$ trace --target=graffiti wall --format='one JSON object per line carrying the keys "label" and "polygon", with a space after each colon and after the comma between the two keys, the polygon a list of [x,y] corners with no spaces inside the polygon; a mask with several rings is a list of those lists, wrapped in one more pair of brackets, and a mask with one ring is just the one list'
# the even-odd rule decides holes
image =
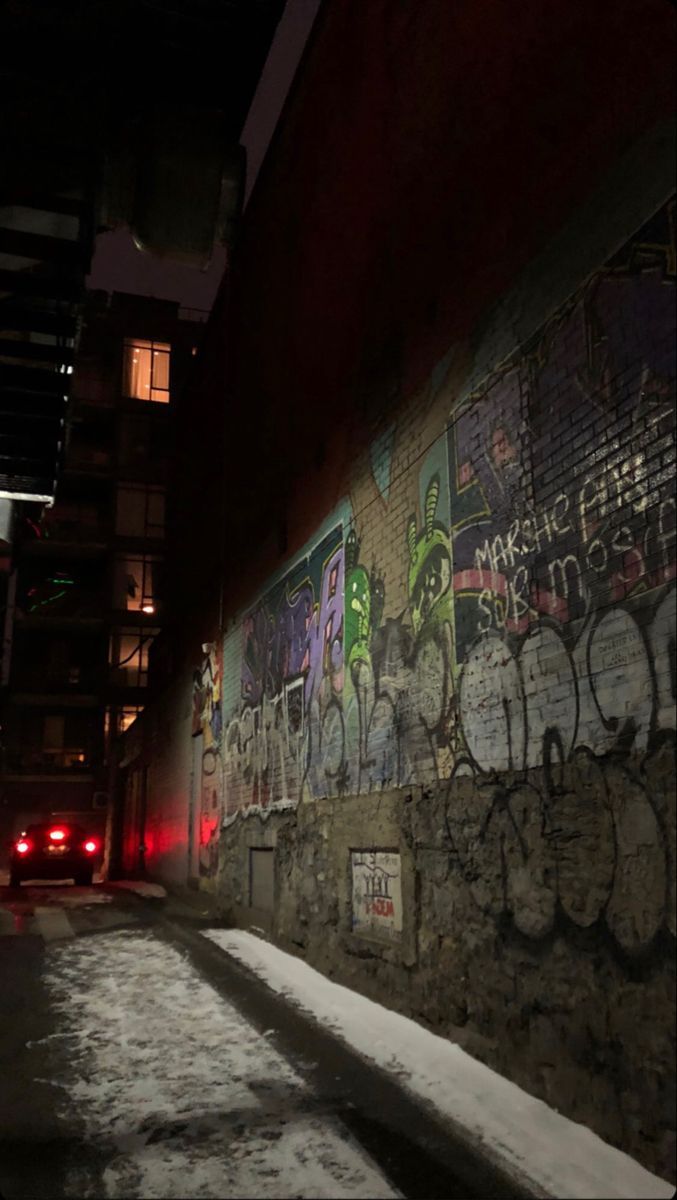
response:
{"label": "graffiti wall", "polygon": [[[674,1052],[676,633],[675,406],[674,317],[674,203],[665,207],[522,346],[469,393],[444,362],[419,394],[354,449],[342,513],[236,621],[226,637],[222,891],[246,920],[252,839],[275,851],[274,935],[331,974],[441,1028],[516,1081],[664,1173],[674,1172],[674,1108],[668,1064]],[[238,820],[257,813],[266,824]]]}
{"label": "graffiti wall", "polygon": [[199,787],[199,871],[202,876],[212,876],[217,868],[220,830],[223,817],[223,768],[221,754],[222,728],[222,680],[223,674],[222,647],[220,642],[207,643],[200,666],[193,675],[193,692],[192,735],[202,737],[201,777]]}
{"label": "graffiti wall", "polygon": [[260,599],[259,603],[246,615],[236,635],[241,642],[238,708],[227,724],[224,737],[225,792],[227,817],[245,806],[263,808],[297,801],[306,787],[314,796],[335,794],[341,786],[339,776],[344,761],[342,700],[343,686],[343,625],[344,553],[342,528],[336,527]]}
{"label": "graffiti wall", "polygon": [[239,628],[240,690],[224,738],[226,812],[394,787],[450,785],[460,773],[484,780],[507,772],[511,788],[533,767],[546,769],[538,809],[574,787],[570,775],[618,753],[639,772],[675,730],[674,625],[675,618],[674,365],[671,350],[675,273],[673,207],[667,206],[517,354],[453,410],[443,434],[404,470],[411,419],[378,435],[368,451],[372,486],[380,504],[360,504],[358,492],[345,523],[328,534],[246,613]]}
{"label": "graffiti wall", "polygon": [[[618,944],[628,952],[647,947],[662,926],[675,933],[674,860],[675,642],[675,368],[671,328],[675,275],[672,207],[662,211],[606,269],[590,281],[516,362],[511,363],[462,409],[448,431],[453,540],[454,652],[460,740],[451,775],[448,812],[455,853],[469,882],[483,876],[481,903],[511,917],[520,931],[538,937],[552,929],[557,903],[575,925],[586,928],[602,918]],[[483,792],[473,829],[456,821],[453,779],[470,774]]]}

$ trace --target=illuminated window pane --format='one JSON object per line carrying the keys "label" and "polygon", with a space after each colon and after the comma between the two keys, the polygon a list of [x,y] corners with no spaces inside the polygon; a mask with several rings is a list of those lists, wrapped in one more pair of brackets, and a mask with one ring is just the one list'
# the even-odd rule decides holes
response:
{"label": "illuminated window pane", "polygon": [[105,716],[105,733],[108,743],[112,736],[118,736],[126,731],[134,722],[139,714],[143,712],[143,706],[137,704],[133,705],[126,705],[120,708],[116,707],[106,709]]}
{"label": "illuminated window pane", "polygon": [[171,348],[169,344],[136,339],[126,339],[124,345],[124,359],[123,382],[124,394],[133,398],[163,403],[169,403],[169,376]]}
{"label": "illuminated window pane", "polygon": [[151,614],[158,610],[156,578],[160,560],[155,556],[140,556],[118,555],[115,562],[114,607],[134,611],[140,611]]}
{"label": "illuminated window pane", "polygon": [[123,733],[131,726],[138,716],[143,710],[141,706],[128,706],[118,711],[117,716],[117,727],[119,733]]}
{"label": "illuminated window pane", "polygon": [[169,401],[169,346],[161,349],[155,347],[152,351],[152,376],[151,399],[165,402]]}
{"label": "illuminated window pane", "polygon": [[111,635],[110,650],[110,663],[112,671],[112,682],[118,686],[137,687],[146,687],[148,679],[148,657],[150,644],[158,631],[140,628],[117,630]]}

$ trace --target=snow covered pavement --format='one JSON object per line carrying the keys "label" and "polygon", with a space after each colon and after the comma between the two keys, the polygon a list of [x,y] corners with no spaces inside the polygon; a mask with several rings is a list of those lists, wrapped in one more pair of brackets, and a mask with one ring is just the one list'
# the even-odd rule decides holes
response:
{"label": "snow covered pavement", "polygon": [[581,1200],[667,1200],[675,1195],[674,1186],[649,1172],[630,1157],[606,1143],[586,1127],[569,1120],[463,1051],[459,1046],[424,1029],[420,1025],[326,978],[307,964],[247,932],[238,930],[209,930],[204,935],[257,974],[267,984],[337,1034],[364,1057],[397,1076],[402,1085],[450,1119],[507,1172],[531,1179],[535,1187],[554,1197]]}
{"label": "snow covered pavement", "polygon": [[65,1123],[78,1115],[89,1143],[97,1148],[103,1167],[95,1180],[89,1167],[71,1166],[65,1194],[74,1197],[141,1198],[312,1198],[373,1200],[400,1195],[334,1115],[319,1112],[317,1100],[300,1075],[242,1015],[201,978],[181,953],[151,935],[128,931],[52,946],[45,962],[45,981],[70,1055],[61,1108]]}
{"label": "snow covered pavement", "polygon": [[114,885],[115,891],[122,890],[126,890],[145,898],[165,898],[167,895],[167,891],[162,885],[148,881],[142,880],[117,880]]}

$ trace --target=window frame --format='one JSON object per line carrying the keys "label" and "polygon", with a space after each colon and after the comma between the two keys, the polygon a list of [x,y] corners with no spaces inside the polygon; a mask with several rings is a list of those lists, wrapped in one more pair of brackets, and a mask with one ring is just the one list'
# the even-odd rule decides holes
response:
{"label": "window frame", "polygon": [[[136,337],[125,337],[123,343],[123,363],[122,386],[123,393],[126,398],[139,400],[143,402],[169,404],[171,397],[171,343]],[[138,384],[139,388],[146,388],[149,395],[142,395],[134,389],[134,362],[133,355],[134,349],[149,354],[148,381]],[[166,373],[167,387],[160,385],[156,382],[157,365],[154,359],[161,354],[166,361]]]}
{"label": "window frame", "polygon": [[[166,515],[165,509],[166,499],[166,489],[160,485],[130,481],[118,481],[116,489],[115,512],[115,537],[160,541],[164,539]],[[120,501],[122,493],[135,493],[143,497],[140,507],[141,511],[138,530],[132,531],[128,528],[120,527],[121,522],[120,513]],[[152,498],[162,496],[162,524],[150,521],[150,509]]]}
{"label": "window frame", "polygon": [[[159,633],[159,628],[148,628],[128,626],[116,626],[110,631],[109,650],[109,668],[111,672],[125,671],[125,682],[117,685],[127,688],[145,689],[148,684],[149,652],[151,643]],[[131,654],[125,639],[133,643]]]}
{"label": "window frame", "polygon": [[[113,593],[113,606],[116,611],[144,614],[151,616],[157,614],[159,607],[159,596],[155,594],[159,571],[163,560],[162,555],[131,551],[115,553],[114,562]],[[136,567],[140,575],[138,595],[133,597],[123,581],[137,577],[132,573]],[[149,611],[146,606],[152,606]]]}

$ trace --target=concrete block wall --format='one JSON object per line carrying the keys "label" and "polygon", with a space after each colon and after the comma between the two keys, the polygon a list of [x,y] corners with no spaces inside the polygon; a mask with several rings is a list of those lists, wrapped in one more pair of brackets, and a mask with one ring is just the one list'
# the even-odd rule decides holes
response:
{"label": "concrete block wall", "polygon": [[[450,350],[420,390],[394,406],[373,402],[345,477],[345,497],[299,553],[228,621],[223,652],[221,837],[202,875],[235,920],[267,925],[274,937],[322,969],[453,1036],[486,1061],[667,1176],[674,1177],[675,705],[675,524],[674,199],[661,205],[604,261],[594,259],[595,229],[586,228],[591,268],[574,291],[550,308],[558,280],[541,281],[546,319],[478,380],[471,360]],[[274,849],[275,884],[270,912],[251,911],[251,850]]]}

